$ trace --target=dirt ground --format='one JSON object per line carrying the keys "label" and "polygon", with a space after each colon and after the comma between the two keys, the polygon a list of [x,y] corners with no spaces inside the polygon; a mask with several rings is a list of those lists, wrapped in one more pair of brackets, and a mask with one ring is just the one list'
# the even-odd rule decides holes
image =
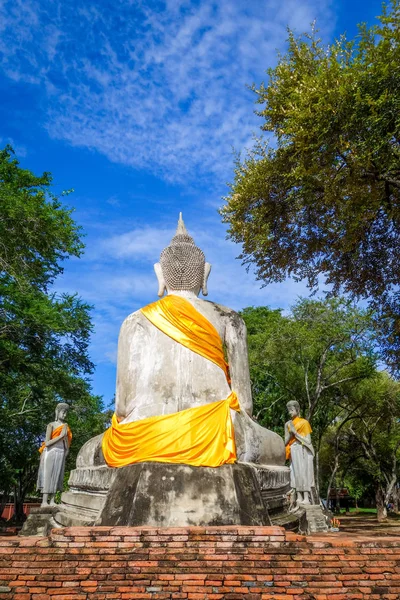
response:
{"label": "dirt ground", "polygon": [[389,514],[388,519],[385,521],[380,523],[377,521],[376,514],[372,514],[360,512],[361,513],[354,513],[342,514],[338,517],[340,521],[340,531],[334,535],[342,536],[342,535],[358,537],[395,536],[400,536],[400,515]]}

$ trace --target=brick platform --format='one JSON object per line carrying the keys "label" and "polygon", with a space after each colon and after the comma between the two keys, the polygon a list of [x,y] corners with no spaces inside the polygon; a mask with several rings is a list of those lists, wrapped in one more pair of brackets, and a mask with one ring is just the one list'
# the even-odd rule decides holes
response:
{"label": "brick platform", "polygon": [[400,538],[390,537],[353,539],[331,535],[307,537],[291,534],[278,527],[198,527],[173,529],[92,527],[54,530],[49,538],[0,538],[0,600],[137,600],[141,599],[234,600],[316,600],[383,599],[398,600],[400,596]]}

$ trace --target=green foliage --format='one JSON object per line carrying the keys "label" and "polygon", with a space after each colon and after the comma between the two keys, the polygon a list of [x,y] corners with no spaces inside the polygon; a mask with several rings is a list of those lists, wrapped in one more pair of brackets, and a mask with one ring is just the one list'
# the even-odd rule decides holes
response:
{"label": "green foliage", "polygon": [[48,422],[54,419],[54,409],[57,402],[66,400],[71,406],[70,420],[74,436],[71,452],[71,462],[79,446],[92,435],[103,430],[104,424],[101,399],[91,394],[88,377],[93,369],[87,350],[91,331],[90,308],[75,295],[65,294],[58,296],[51,290],[54,279],[62,273],[62,262],[70,256],[79,256],[83,248],[79,228],[72,219],[71,212],[50,192],[51,176],[46,173],[40,177],[20,168],[11,148],[7,147],[0,154],[0,428],[0,472],[1,492],[8,492],[15,486],[16,493],[20,499],[33,489],[38,463],[38,447]]}
{"label": "green foliage", "polygon": [[256,266],[258,278],[264,282],[281,281],[290,275],[296,279],[307,279],[311,287],[316,288],[322,274],[335,293],[342,291],[356,298],[368,298],[376,311],[386,352],[386,360],[397,368],[400,351],[400,313],[399,309],[400,249],[398,242],[400,229],[400,0],[393,0],[390,9],[384,8],[379,24],[369,29],[361,24],[356,41],[347,41],[344,35],[328,48],[323,46],[314,31],[299,38],[289,31],[288,52],[280,57],[277,67],[268,70],[268,82],[252,89],[262,107],[259,114],[264,120],[262,129],[275,135],[276,147],[270,147],[261,140],[245,160],[237,163],[234,181],[221,213],[229,228],[229,237],[243,245],[243,261]]}
{"label": "green foliage", "polygon": [[270,359],[272,352],[272,342],[285,319],[281,314],[281,310],[272,310],[267,307],[247,307],[240,313],[247,326],[250,374],[254,407],[253,410],[256,420],[281,434],[286,415],[285,401],[287,397],[286,391],[282,387],[275,371],[271,368]]}
{"label": "green foliage", "polygon": [[374,343],[371,314],[367,311],[359,309],[348,301],[333,298],[325,300],[300,299],[292,308],[290,316],[283,316],[279,310],[271,310],[265,307],[244,309],[242,314],[248,329],[250,371],[256,416],[269,427],[279,424],[280,430],[287,419],[285,404],[288,400],[295,399],[299,402],[304,416],[312,420],[315,433],[319,437],[334,417],[338,400],[349,385],[371,376],[374,371],[375,357],[373,349]]}
{"label": "green foliage", "polygon": [[355,478],[354,474],[347,476],[344,480],[344,486],[348,491],[349,495],[357,502],[362,498],[364,493],[365,493],[366,487],[360,479],[356,477]]}
{"label": "green foliage", "polygon": [[[348,432],[349,443],[357,444],[360,450],[357,466],[365,471],[375,482],[385,487],[390,484],[390,480],[394,477],[393,486],[396,482],[398,475],[398,465],[400,458],[400,384],[389,377],[386,372],[382,372],[366,385],[362,384],[358,388],[355,395],[355,400],[358,404],[358,409],[355,416],[352,420]],[[354,462],[349,467],[354,468]]]}
{"label": "green foliage", "polygon": [[377,372],[374,377],[361,382],[344,398],[335,420],[324,437],[321,454],[322,471],[326,481],[335,464],[337,469],[334,474],[337,485],[348,488],[351,496],[358,500],[369,490],[379,498],[382,510],[393,494],[400,474],[400,384],[384,372]]}
{"label": "green foliage", "polygon": [[331,487],[348,487],[353,498],[359,500],[363,494],[376,495],[380,505],[378,515],[382,515],[382,508],[392,492],[400,474],[400,384],[386,373],[376,370],[379,358],[376,354],[374,327],[374,316],[371,311],[358,308],[347,299],[330,298],[323,300],[300,299],[286,316],[281,311],[262,307],[244,309],[242,314],[248,329],[249,360],[255,416],[260,423],[282,435],[283,425],[288,418],[286,410],[287,401],[295,399],[300,403],[302,415],[311,421],[313,442],[316,450],[316,465],[321,493],[326,498]]}

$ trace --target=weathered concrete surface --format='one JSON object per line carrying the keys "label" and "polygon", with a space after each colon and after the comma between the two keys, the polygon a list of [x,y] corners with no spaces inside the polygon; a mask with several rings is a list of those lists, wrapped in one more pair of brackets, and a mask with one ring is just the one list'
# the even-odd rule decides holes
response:
{"label": "weathered concrete surface", "polygon": [[43,507],[32,508],[29,515],[22,528],[20,535],[25,536],[48,536],[53,528],[57,526],[57,525],[54,519],[55,514],[59,511],[59,507],[56,505],[41,506]]}
{"label": "weathered concrete surface", "polygon": [[302,512],[302,516],[300,520],[300,531],[305,534],[323,533],[328,531],[328,525],[329,517],[324,512],[319,504],[315,505],[311,504],[304,504],[299,506],[299,510]]}
{"label": "weathered concrete surface", "polygon": [[[217,365],[178,343],[154,326],[139,310],[126,317],[119,334],[116,397],[116,414],[127,422],[137,420],[156,415],[167,414],[213,402],[226,398],[230,392],[224,373]],[[226,348],[231,371],[232,387],[237,393],[244,410],[251,413],[252,403],[248,369],[246,329],[243,321],[235,311],[220,305],[200,299],[193,294],[184,298],[216,328]]]}
{"label": "weathered concrete surface", "polygon": [[[270,523],[267,516],[270,511],[272,521],[279,519],[287,510],[287,494],[289,490],[290,471],[287,467],[268,467],[252,464],[225,465],[217,468],[194,467],[161,463],[140,463],[119,469],[113,469],[106,466],[79,468],[71,472],[69,483],[70,490],[62,494],[62,501],[55,519],[59,526],[92,525],[96,523],[131,524],[147,526],[156,524],[160,525],[199,524],[239,524]],[[294,517],[292,526],[295,530],[299,519]]]}
{"label": "weathered concrete surface", "polygon": [[252,464],[254,470],[263,501],[269,513],[271,520],[274,521],[274,516],[280,513],[287,512],[289,503],[288,500],[288,495],[290,491],[290,469],[287,467],[263,466]]}
{"label": "weathered concrete surface", "polygon": [[106,465],[101,445],[104,434],[100,434],[92,438],[85,443],[80,450],[77,457],[76,464],[77,468],[84,468],[94,466],[99,466]]}
{"label": "weathered concrete surface", "polygon": [[257,483],[253,469],[245,464],[224,465],[218,468],[206,468],[148,462],[132,465],[119,469],[107,495],[106,502],[95,525],[121,525],[132,526],[141,525],[167,527],[205,525],[264,525],[270,523]]}
{"label": "weathered concrete surface", "polygon": [[[230,368],[231,384],[230,389],[223,372],[217,365],[178,343],[158,329],[139,311],[128,316],[121,327],[118,345],[116,400],[116,414],[124,422],[130,422],[154,416],[168,414],[214,402],[228,397],[232,388],[238,396],[242,411],[239,416],[232,411],[236,432],[237,453],[239,461],[273,465],[285,465],[285,453],[283,440],[277,434],[262,427],[250,418],[252,411],[252,402],[248,358],[246,328],[244,322],[236,312],[224,306],[197,298],[194,294],[184,296],[217,330],[225,347]],[[78,459],[83,464],[86,459],[82,456]]]}
{"label": "weathered concrete surface", "polygon": [[94,466],[83,468],[77,468],[71,471],[68,484],[71,489],[84,489],[88,491],[108,490],[116,474],[117,469],[109,467],[105,464],[100,466]]}

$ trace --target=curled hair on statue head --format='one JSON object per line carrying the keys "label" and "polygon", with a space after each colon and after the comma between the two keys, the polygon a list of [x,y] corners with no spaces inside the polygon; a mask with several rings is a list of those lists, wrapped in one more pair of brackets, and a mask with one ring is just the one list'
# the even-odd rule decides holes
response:
{"label": "curled hair on statue head", "polygon": [[197,296],[201,291],[205,297],[208,294],[207,283],[211,268],[210,264],[206,262],[204,253],[200,248],[196,246],[194,240],[188,233],[182,218],[182,213],[180,213],[176,232],[169,245],[162,250],[159,262],[154,265],[155,270],[159,285],[158,296],[162,297],[165,291],[169,292],[178,291],[187,291],[194,292]]}
{"label": "curled hair on statue head", "polygon": [[292,401],[287,402],[286,407],[289,408],[291,406],[295,407],[299,415],[300,411],[300,406],[298,402],[299,401],[294,400],[290,400]]}

